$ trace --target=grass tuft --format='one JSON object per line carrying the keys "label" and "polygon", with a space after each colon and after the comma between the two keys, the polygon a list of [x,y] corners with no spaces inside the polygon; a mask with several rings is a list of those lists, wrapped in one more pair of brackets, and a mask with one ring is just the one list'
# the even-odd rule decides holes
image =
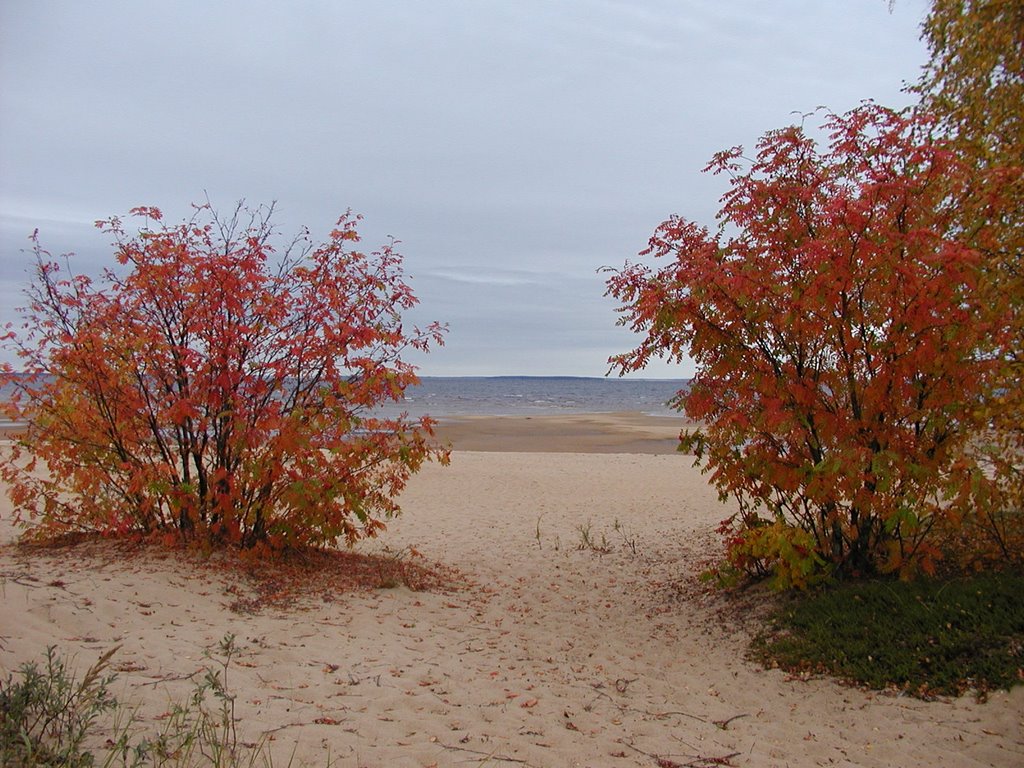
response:
{"label": "grass tuft", "polygon": [[34,662],[23,665],[18,679],[13,674],[0,681],[0,765],[21,766],[65,766],[75,768],[93,766],[94,758],[83,746],[99,716],[116,708],[117,702],[109,693],[109,686],[115,677],[107,673],[110,660],[117,648],[107,651],[79,680],[57,653],[54,646],[47,647],[43,667]]}
{"label": "grass tuft", "polygon": [[874,689],[897,688],[925,699],[937,695],[959,695],[972,689],[982,697],[989,691],[1024,683],[1024,574],[1002,573],[944,581],[926,580],[911,582],[879,581],[835,586],[815,592],[795,596],[772,617],[769,627],[755,639],[751,653],[763,663],[798,673],[827,673]]}
{"label": "grass tuft", "polygon": [[116,676],[105,672],[117,647],[104,654],[79,680],[53,647],[47,648],[44,666],[30,661],[0,683],[0,766],[27,768],[203,768],[274,768],[266,740],[249,745],[238,741],[235,696],[227,685],[228,667],[238,650],[230,633],[219,644],[217,654],[205,652],[212,663],[185,702],[174,704],[158,732],[142,733],[134,712],[114,699],[108,691]]}

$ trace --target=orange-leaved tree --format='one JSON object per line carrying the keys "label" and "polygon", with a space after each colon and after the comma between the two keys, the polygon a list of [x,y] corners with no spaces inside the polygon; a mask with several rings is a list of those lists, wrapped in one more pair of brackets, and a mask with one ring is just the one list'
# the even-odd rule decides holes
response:
{"label": "orange-leaved tree", "polygon": [[994,185],[983,186],[946,143],[933,137],[931,119],[867,104],[844,115],[827,115],[824,146],[798,126],[770,132],[760,140],[754,160],[744,160],[741,147],[717,154],[708,169],[733,177],[720,209],[718,233],[676,216],[660,225],[643,253],[669,259],[659,270],[638,262],[611,274],[607,292],[622,302],[620,323],[646,335],[637,348],[610,361],[623,372],[642,368],[652,356],[690,357],[696,365],[696,377],[675,403],[702,426],[684,435],[684,443],[703,461],[723,499],[736,498],[739,511],[723,523],[730,565],[754,574],[773,573],[780,585],[803,585],[824,574],[848,576],[933,569],[938,552],[929,535],[938,521],[956,523],[957,499],[976,471],[961,449],[979,429],[977,405],[994,372],[992,350],[1004,328],[1005,307],[981,299],[978,282],[986,278],[977,244],[991,236],[983,219],[971,233],[961,230],[956,210],[964,202],[998,208],[1002,203]]}
{"label": "orange-leaved tree", "polygon": [[[1003,375],[984,403],[991,427],[976,449],[988,460],[985,485],[989,495],[978,500],[974,521],[996,545],[994,553],[998,560],[1024,562],[1024,386],[1024,266],[1021,259],[1024,252],[1024,0],[934,0],[921,29],[931,55],[920,81],[912,90],[921,95],[923,107],[938,117],[940,127],[952,140],[964,159],[979,169],[979,178],[994,178],[995,171],[1015,181],[1009,185],[1011,204],[1002,211],[1000,218],[989,222],[1000,234],[985,248],[986,268],[992,275],[987,283],[996,301],[1010,300],[1012,333],[1006,335],[996,353],[1003,362]],[[973,230],[978,219],[989,217],[991,211],[964,206],[961,210],[962,227]]]}
{"label": "orange-leaved tree", "polygon": [[432,420],[388,415],[380,406],[401,401],[404,389],[417,380],[414,367],[402,359],[408,350],[442,343],[443,327],[405,328],[400,314],[417,303],[392,243],[369,255],[358,250],[357,216],[343,214],[325,242],[315,245],[305,230],[276,253],[272,206],[249,210],[240,203],[230,217],[221,217],[207,205],[197,207],[190,221],[166,225],[158,208],[135,208],[130,214],[143,220],[133,235],[117,217],[96,224],[113,237],[118,265],[96,280],[72,273],[72,259],[54,260],[33,237],[36,269],[21,330],[7,332],[20,357],[21,370],[5,369],[4,382],[15,391],[8,416],[27,423],[27,433],[3,459],[2,470],[19,519],[42,537],[77,531],[153,534],[170,541],[187,540],[265,549],[332,545],[374,535],[399,508],[395,497],[425,460],[447,461],[447,453],[432,441]]}

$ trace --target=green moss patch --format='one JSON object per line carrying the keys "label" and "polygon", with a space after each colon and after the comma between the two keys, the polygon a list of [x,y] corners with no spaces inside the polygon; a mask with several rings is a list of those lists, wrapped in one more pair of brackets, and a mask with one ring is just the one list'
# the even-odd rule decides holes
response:
{"label": "green moss patch", "polygon": [[1008,573],[940,581],[895,582],[887,581],[840,585],[824,590],[795,596],[775,613],[768,629],[756,638],[751,652],[759,661],[797,673],[825,673],[876,689],[896,687],[919,696],[958,695],[972,689],[980,693],[1024,683],[1024,575]]}

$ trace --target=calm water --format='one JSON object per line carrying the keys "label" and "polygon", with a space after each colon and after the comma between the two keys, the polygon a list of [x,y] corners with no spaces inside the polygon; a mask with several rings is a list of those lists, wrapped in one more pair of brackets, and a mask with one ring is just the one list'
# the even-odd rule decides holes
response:
{"label": "calm water", "polygon": [[436,418],[469,415],[525,415],[635,411],[656,415],[672,415],[676,413],[665,404],[688,382],[684,380],[660,380],[559,377],[424,377],[419,387],[408,389],[404,409],[415,417],[427,413]]}

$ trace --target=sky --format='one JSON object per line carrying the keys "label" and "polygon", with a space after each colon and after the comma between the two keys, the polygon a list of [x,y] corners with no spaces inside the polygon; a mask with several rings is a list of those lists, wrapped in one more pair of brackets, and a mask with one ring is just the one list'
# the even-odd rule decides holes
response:
{"label": "sky", "polygon": [[[38,227],[43,246],[55,253],[74,251],[77,271],[94,275],[113,262],[109,240],[92,223],[139,205],[157,205],[173,223],[208,198],[219,210],[276,201],[275,221],[285,234],[307,225],[321,240],[346,209],[362,214],[362,245],[369,251],[394,236],[420,305],[408,315],[408,323],[448,322],[446,346],[413,359],[423,375],[606,375],[609,356],[632,348],[639,339],[621,326],[598,269],[636,260],[657,225],[674,213],[712,226],[726,181],[700,172],[715,152],[736,145],[752,146],[764,132],[794,123],[820,105],[841,113],[867,99],[898,108],[914,101],[902,89],[917,79],[928,52],[918,36],[927,0],[751,0],[432,0],[428,2],[317,0],[289,2],[5,0],[0,5],[0,322],[16,321],[32,263],[27,237]],[[645,377],[689,377],[693,366],[652,364]]]}

